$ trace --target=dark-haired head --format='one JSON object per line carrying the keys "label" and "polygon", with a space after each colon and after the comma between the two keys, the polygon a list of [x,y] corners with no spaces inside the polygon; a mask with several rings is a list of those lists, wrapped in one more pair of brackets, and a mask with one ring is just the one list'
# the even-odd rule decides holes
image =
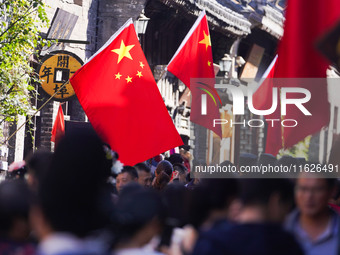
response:
{"label": "dark-haired head", "polygon": [[183,164],[183,159],[181,155],[182,154],[176,153],[172,154],[171,154],[169,158],[165,159],[168,161],[172,164],[174,165],[175,164]]}
{"label": "dark-haired head", "polygon": [[117,175],[116,180],[116,187],[119,194],[120,192],[124,186],[131,182],[137,182],[138,180],[138,175],[137,171],[134,167],[130,166],[124,166],[121,172]]}
{"label": "dark-haired head", "polygon": [[[303,172],[305,173],[300,173],[296,181],[295,192],[295,200],[298,208],[303,216],[311,217],[313,218],[328,212],[328,203],[334,195],[336,191],[336,178],[324,178],[327,177],[332,177],[330,176],[325,176],[325,172],[317,173]],[[312,165],[311,163],[306,165],[306,169]],[[324,166],[320,165],[321,169]]]}
{"label": "dark-haired head", "polygon": [[182,164],[177,163],[173,165],[173,169],[174,171],[178,171],[180,175],[181,174],[185,174],[185,176],[188,171],[186,167]]}
{"label": "dark-haired head", "polygon": [[154,178],[153,183],[152,185],[155,189],[160,190],[164,189],[166,185],[170,182],[172,176],[173,168],[172,164],[168,161],[166,160],[162,160],[164,161],[159,162],[155,171],[155,173],[156,177]]}
{"label": "dark-haired head", "polygon": [[178,227],[182,227],[188,223],[189,214],[188,216],[189,209],[188,207],[189,191],[182,185],[177,182],[173,182],[165,187],[162,193],[162,198],[163,204],[165,208],[165,215],[164,228],[160,237],[159,247],[168,247],[171,245],[171,241],[173,234],[173,229]]}
{"label": "dark-haired head", "polygon": [[277,161],[277,165],[278,165],[281,166],[279,165],[286,166],[297,165],[298,162],[297,159],[289,155],[284,155]]}
{"label": "dark-haired head", "polygon": [[271,154],[266,153],[262,153],[259,158],[258,163],[258,165],[267,165],[274,166],[277,164],[277,160],[276,157]]}
{"label": "dark-haired head", "polygon": [[168,161],[166,160],[162,160],[164,161],[159,162],[156,168],[155,173],[157,175],[164,171],[167,175],[171,177],[172,176],[173,168],[172,164]]}
{"label": "dark-haired head", "polygon": [[229,167],[227,166],[233,166],[235,165],[228,160],[226,160],[221,163],[220,164],[221,167],[225,166]]}
{"label": "dark-haired head", "polygon": [[152,185],[154,189],[159,190],[163,190],[167,185],[170,182],[171,178],[170,176],[165,173],[167,172],[161,171],[154,179]]}
{"label": "dark-haired head", "polygon": [[282,221],[286,215],[291,209],[294,199],[294,189],[293,184],[290,180],[282,178],[262,178],[264,179],[256,178],[251,179],[241,179],[241,191],[240,196],[242,204],[246,208],[260,208],[263,212],[263,219],[266,221],[276,221],[274,222]]}
{"label": "dark-haired head", "polygon": [[148,173],[152,173],[151,172],[150,166],[149,168],[145,163],[139,163],[134,166],[137,170],[138,171],[143,171]]}
{"label": "dark-haired head", "polygon": [[15,180],[7,180],[0,183],[0,234],[1,238],[11,239],[17,241],[21,241],[25,240],[28,236],[29,232],[29,228],[28,217],[30,205],[30,192],[28,186],[23,180],[17,179]]}
{"label": "dark-haired head", "polygon": [[[138,238],[138,243],[148,243],[153,236],[159,233],[164,212],[160,197],[154,190],[145,188],[136,183],[130,183],[125,186],[120,195],[117,205],[116,213],[115,213],[112,227],[115,237],[115,243],[116,247],[123,245],[127,245],[134,240]],[[137,235],[142,232],[144,235]]]}
{"label": "dark-haired head", "polygon": [[136,169],[138,173],[138,181],[140,185],[148,187],[151,186],[152,181],[152,177],[151,170],[145,163],[139,163],[134,166]]}
{"label": "dark-haired head", "polygon": [[49,151],[41,150],[35,152],[27,157],[25,161],[26,161],[26,163],[28,174],[28,182],[31,187],[35,190],[37,190],[40,179],[43,178],[44,174],[47,172],[52,159],[53,153]]}
{"label": "dark-haired head", "polygon": [[53,156],[49,169],[42,179],[39,188],[39,198],[43,213],[49,223],[54,231],[69,232],[78,236],[85,236],[91,231],[102,226],[104,217],[101,213],[100,209],[100,205],[105,203],[102,199],[102,189],[110,173],[110,172],[100,138],[92,132],[78,132],[66,135],[59,143]]}
{"label": "dark-haired head", "polygon": [[262,179],[259,178],[255,179],[241,179],[241,199],[243,204],[248,206],[259,204],[266,205],[269,200],[271,195],[275,193],[279,194],[280,198],[282,202],[293,202],[293,194],[294,190],[293,185],[289,180],[285,179],[274,179],[264,178]]}
{"label": "dark-haired head", "polygon": [[241,153],[239,158],[239,162],[238,165],[241,166],[253,166],[257,165],[257,156],[251,153]]}
{"label": "dark-haired head", "polygon": [[122,173],[126,173],[130,175],[132,179],[134,179],[138,178],[138,173],[135,167],[129,166],[124,166],[121,172]]}
{"label": "dark-haired head", "polygon": [[198,228],[203,224],[208,221],[214,221],[219,219],[212,219],[211,215],[216,214],[220,215],[224,215],[224,219],[227,219],[228,214],[228,210],[231,203],[237,196],[239,191],[239,187],[238,180],[234,178],[223,178],[219,179],[203,179],[196,188],[191,192],[192,196],[190,208],[190,218],[192,225]]}
{"label": "dark-haired head", "polygon": [[178,164],[178,163],[173,165],[174,173],[174,182],[177,181],[183,184],[187,183],[186,182],[186,178],[188,171],[188,169],[182,164]]}

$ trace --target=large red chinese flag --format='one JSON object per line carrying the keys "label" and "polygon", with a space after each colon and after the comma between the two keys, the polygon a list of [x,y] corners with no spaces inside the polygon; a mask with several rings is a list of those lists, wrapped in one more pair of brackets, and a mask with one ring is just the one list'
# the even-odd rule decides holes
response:
{"label": "large red chinese flag", "polygon": [[[326,78],[326,70],[329,64],[327,60],[318,53],[315,46],[317,41],[327,30],[331,28],[340,17],[340,0],[288,0],[287,4],[286,19],[283,37],[279,46],[278,53],[279,56],[275,73],[275,77],[280,78]],[[313,116],[306,116],[292,104],[287,107],[287,112],[286,119],[294,119],[298,121],[298,126],[291,128],[284,128],[284,144],[285,148],[289,148],[307,136],[317,132],[329,123],[330,113],[327,90],[327,83],[324,81],[299,86],[308,89],[311,93],[311,100],[304,105],[310,112]],[[288,97],[297,98],[302,94],[292,94]],[[299,82],[291,82],[289,86],[296,87]]]}
{"label": "large red chinese flag", "polygon": [[98,52],[83,66],[73,75],[70,81],[80,102],[94,129],[101,137],[106,142],[118,153],[121,161],[127,165],[132,165],[146,160],[165,151],[183,144],[182,140],[179,135],[165,106],[147,62],[141,48],[131,19],[119,29]]}
{"label": "large red chinese flag", "polygon": [[64,135],[65,133],[65,127],[63,110],[61,105],[60,104],[58,110],[57,114],[52,130],[51,135],[52,133],[51,140],[51,141],[55,143],[55,147]]}
{"label": "large red chinese flag", "polygon": [[[214,87],[215,83],[215,78],[211,45],[210,35],[205,10],[199,16],[191,29],[186,36],[175,54],[167,66],[167,70],[173,74],[184,83],[187,87],[191,89],[192,95],[191,114],[190,118],[192,122],[194,122],[211,130],[221,137],[222,133],[220,124],[214,127],[213,122],[214,119],[220,119],[219,107],[221,103],[220,97]],[[195,78],[202,78],[202,81],[198,80]],[[202,113],[202,108],[206,109]]]}

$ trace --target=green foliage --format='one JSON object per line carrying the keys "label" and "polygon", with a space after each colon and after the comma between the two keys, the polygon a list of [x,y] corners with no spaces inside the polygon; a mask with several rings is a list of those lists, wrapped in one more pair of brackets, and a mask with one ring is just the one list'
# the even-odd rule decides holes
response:
{"label": "green foliage", "polygon": [[312,136],[307,136],[306,138],[295,145],[292,148],[284,150],[280,150],[279,154],[279,158],[280,157],[284,155],[289,155],[295,157],[302,157],[308,160],[308,154],[311,137]]}
{"label": "green foliage", "polygon": [[41,38],[39,28],[48,24],[48,21],[43,1],[41,0],[0,0],[0,122],[4,121],[15,121],[17,114],[26,115],[28,111],[32,108],[30,97],[36,93],[35,88],[32,84],[38,80],[32,67],[30,65],[30,61],[37,52],[46,42]]}

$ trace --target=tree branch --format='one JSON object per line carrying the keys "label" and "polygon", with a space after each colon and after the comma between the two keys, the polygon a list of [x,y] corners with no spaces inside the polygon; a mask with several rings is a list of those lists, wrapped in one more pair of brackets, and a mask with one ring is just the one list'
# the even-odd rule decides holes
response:
{"label": "tree branch", "polygon": [[0,4],[0,9],[8,2],[10,1],[8,0],[6,0]]}
{"label": "tree branch", "polygon": [[23,19],[27,17],[25,16],[27,16],[34,12],[36,10],[31,11],[33,12],[29,12],[33,7],[34,6],[30,6],[28,10],[15,21],[9,25],[7,29],[0,34],[0,38],[5,34],[17,23]]}

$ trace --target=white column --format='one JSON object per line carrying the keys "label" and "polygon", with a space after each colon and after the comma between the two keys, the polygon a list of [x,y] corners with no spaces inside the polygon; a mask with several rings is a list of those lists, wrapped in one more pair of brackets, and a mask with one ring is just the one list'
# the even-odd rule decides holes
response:
{"label": "white column", "polygon": [[[25,130],[25,125],[16,133],[15,138],[16,136],[15,146],[15,150],[14,161],[21,161],[23,160],[24,152],[24,148]],[[17,128],[18,128],[23,124],[25,123],[26,119],[26,117],[22,115],[18,115],[18,117]]]}

